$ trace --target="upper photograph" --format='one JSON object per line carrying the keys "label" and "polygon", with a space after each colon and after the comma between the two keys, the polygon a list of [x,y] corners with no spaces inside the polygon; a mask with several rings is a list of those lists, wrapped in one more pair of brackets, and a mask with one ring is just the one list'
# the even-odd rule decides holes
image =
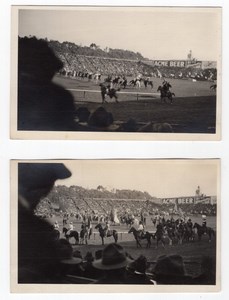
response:
{"label": "upper photograph", "polygon": [[12,6],[11,67],[11,115],[10,138],[15,139],[83,139],[122,140],[220,140],[221,136],[221,34],[222,30],[221,17],[222,9],[218,7],[111,7],[99,6],[95,7],[33,6]]}

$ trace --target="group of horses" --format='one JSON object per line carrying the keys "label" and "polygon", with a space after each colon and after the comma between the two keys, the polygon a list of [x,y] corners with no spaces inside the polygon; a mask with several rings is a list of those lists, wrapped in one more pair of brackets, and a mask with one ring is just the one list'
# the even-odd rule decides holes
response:
{"label": "group of horses", "polygon": [[[65,226],[63,226],[62,232],[64,235],[64,237],[69,241],[72,237],[75,241],[75,245],[81,244],[82,245],[86,245],[88,244],[88,240],[90,240],[92,233],[92,227],[83,224],[80,231],[74,230],[70,230]],[[98,231],[101,238],[102,244],[103,246],[104,244],[104,239],[107,237],[113,237],[116,244],[118,240],[118,234],[117,230],[110,229],[108,230],[104,227],[103,227],[101,223],[98,223],[95,227]],[[60,239],[60,231],[57,229],[53,229],[52,238],[56,240]]]}
{"label": "group of horses", "polygon": [[194,230],[196,230],[198,241],[201,241],[203,235],[207,234],[209,243],[215,235],[215,231],[210,227],[201,226],[201,225],[195,222],[193,226],[188,226],[187,223],[174,224],[174,226],[169,222],[163,224],[158,224],[156,232],[154,233],[147,231],[143,233],[138,231],[135,227],[131,226],[128,232],[133,234],[136,241],[137,247],[141,247],[141,240],[147,240],[146,246],[148,249],[151,245],[151,239],[156,240],[156,248],[158,248],[160,242],[165,249],[165,241],[167,236],[169,242],[170,247],[175,243],[180,245],[184,242],[194,242],[196,236]]}
{"label": "group of horses", "polygon": [[[110,99],[114,98],[117,104],[119,102],[117,92],[121,90],[121,88],[126,88],[127,84],[127,80],[123,80],[119,81],[120,77],[116,77],[112,80],[110,77],[106,78],[104,82],[99,84],[101,92],[102,100],[102,104],[107,103],[106,96],[109,96]],[[171,105],[173,102],[173,97],[175,97],[175,93],[171,92],[170,89],[172,87],[169,82],[164,81],[159,87],[158,86],[157,92],[161,92],[160,93],[161,102],[166,103],[168,99]],[[153,89],[153,82],[148,79],[137,78],[132,80],[128,83],[128,85],[135,87],[140,88],[141,84],[142,79],[143,81],[146,89],[149,84]],[[125,81],[125,85],[123,85],[124,83]]]}
{"label": "group of horses", "polygon": [[[150,248],[152,244],[152,240],[156,240],[156,249],[161,242],[163,248],[165,248],[166,242],[166,237],[169,241],[169,245],[171,246],[175,244],[181,245],[184,242],[194,242],[197,234],[198,241],[201,241],[203,234],[208,236],[209,243],[215,235],[215,231],[210,227],[201,226],[200,224],[196,223],[190,227],[185,222],[179,223],[172,222],[168,221],[164,223],[159,223],[157,226],[156,232],[142,231],[138,231],[130,222],[128,225],[129,228],[128,233],[132,233],[136,242],[136,247],[142,247],[142,241],[145,240],[146,242],[146,247]],[[63,233],[65,237],[68,241],[73,237],[76,245],[81,244],[87,245],[91,237],[92,233],[92,227],[82,225],[80,232],[73,230],[69,231],[65,225],[63,228]],[[104,246],[104,239],[108,237],[113,237],[115,243],[119,242],[118,241],[118,231],[114,229],[109,229],[109,230],[100,223],[98,223],[94,228],[98,230],[101,241]],[[53,235],[53,239],[60,239],[60,231],[54,228]]]}

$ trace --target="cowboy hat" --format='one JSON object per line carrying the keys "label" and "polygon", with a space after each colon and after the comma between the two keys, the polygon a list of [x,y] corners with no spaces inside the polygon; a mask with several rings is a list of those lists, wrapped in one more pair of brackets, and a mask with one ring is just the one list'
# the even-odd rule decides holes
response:
{"label": "cowboy hat", "polygon": [[80,264],[82,261],[82,259],[74,256],[73,249],[71,245],[68,241],[64,239],[60,239],[57,243],[58,256],[61,263],[64,264],[68,264],[66,265],[73,264]]}
{"label": "cowboy hat", "polygon": [[163,255],[158,257],[154,270],[154,274],[156,275],[165,276],[184,276],[185,274],[185,272],[183,260],[182,256],[178,255],[171,255],[165,256],[167,255]]}
{"label": "cowboy hat", "polygon": [[129,263],[133,262],[132,260],[128,258],[125,251],[122,246],[118,245],[120,244],[111,243],[105,247],[102,253],[102,258],[96,260],[92,263],[95,268],[103,270],[111,270],[120,269],[126,267]]}

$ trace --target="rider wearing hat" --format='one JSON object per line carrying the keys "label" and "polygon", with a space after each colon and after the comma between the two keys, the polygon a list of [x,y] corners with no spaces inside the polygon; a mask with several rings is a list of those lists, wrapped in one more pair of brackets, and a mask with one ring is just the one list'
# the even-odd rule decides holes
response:
{"label": "rider wearing hat", "polygon": [[59,229],[59,225],[57,219],[54,224],[54,229],[58,230]]}
{"label": "rider wearing hat", "polygon": [[108,221],[106,221],[105,230],[105,236],[108,236],[108,234],[110,230],[110,222]]}
{"label": "rider wearing hat", "polygon": [[67,234],[70,234],[71,232],[72,230],[73,232],[74,228],[72,221],[71,223],[70,221],[69,226]]}
{"label": "rider wearing hat", "polygon": [[187,222],[187,226],[192,229],[193,228],[193,224],[191,219],[189,218]]}
{"label": "rider wearing hat", "polygon": [[142,221],[139,222],[138,231],[140,236],[143,236],[144,234],[144,226]]}
{"label": "rider wearing hat", "polygon": [[207,223],[206,219],[206,215],[202,215],[202,226],[205,233],[206,231]]}

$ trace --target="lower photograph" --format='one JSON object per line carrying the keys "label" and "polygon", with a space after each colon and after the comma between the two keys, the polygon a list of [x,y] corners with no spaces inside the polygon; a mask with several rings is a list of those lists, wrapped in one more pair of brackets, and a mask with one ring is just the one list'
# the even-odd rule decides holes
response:
{"label": "lower photograph", "polygon": [[11,210],[10,247],[11,251],[10,266],[11,292],[16,293],[76,292],[125,293],[182,292],[220,292],[221,277],[220,272],[220,159],[181,159],[117,159],[37,160],[11,160]]}

